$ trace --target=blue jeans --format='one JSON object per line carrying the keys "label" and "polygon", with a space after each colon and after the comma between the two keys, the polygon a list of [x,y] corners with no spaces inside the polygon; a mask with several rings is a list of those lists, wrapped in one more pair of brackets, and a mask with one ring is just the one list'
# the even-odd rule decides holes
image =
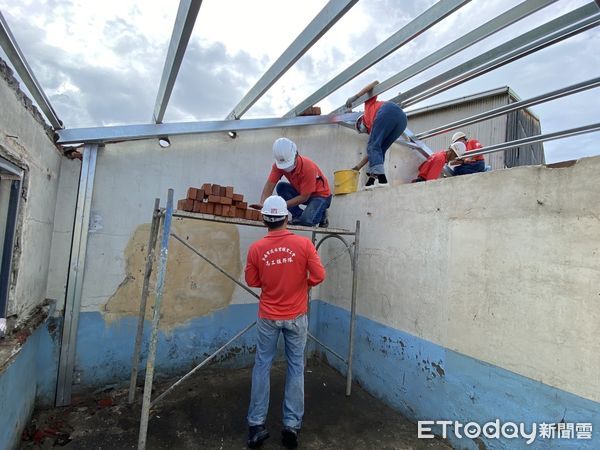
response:
{"label": "blue jeans", "polygon": [[[326,197],[311,196],[305,205],[307,205],[303,211],[298,205],[287,209],[295,220],[295,224],[310,226],[318,225],[325,217],[326,211],[329,207],[331,203],[331,195]],[[281,181],[277,184],[276,188],[277,194],[287,201],[299,195],[295,188],[289,183]]]}
{"label": "blue jeans", "polygon": [[266,422],[269,403],[270,387],[270,370],[277,351],[277,344],[280,332],[283,333],[287,366],[283,407],[283,426],[300,429],[304,412],[304,351],[307,339],[308,325],[308,315],[304,314],[294,319],[281,320],[258,319],[257,324],[258,337],[255,361],[252,377],[251,399],[247,418],[249,426],[261,425]]}
{"label": "blue jeans", "polygon": [[485,167],[485,161],[481,160],[471,163],[465,163],[454,168],[453,171],[455,175],[463,175],[475,173],[484,172],[486,168]]}
{"label": "blue jeans", "polygon": [[391,102],[385,102],[380,108],[377,113],[371,130],[367,146],[367,152],[369,164],[369,168],[368,173],[375,174],[384,174],[384,164],[385,154],[390,147],[402,134],[406,128],[407,124],[407,117],[403,110],[396,104]]}

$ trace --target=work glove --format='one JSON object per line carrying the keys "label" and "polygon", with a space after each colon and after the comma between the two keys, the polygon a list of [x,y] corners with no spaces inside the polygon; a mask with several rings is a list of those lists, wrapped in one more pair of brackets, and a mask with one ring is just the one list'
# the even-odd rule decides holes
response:
{"label": "work glove", "polygon": [[345,105],[346,107],[351,109],[352,108],[352,104],[356,99],[356,97],[352,96],[347,99]]}

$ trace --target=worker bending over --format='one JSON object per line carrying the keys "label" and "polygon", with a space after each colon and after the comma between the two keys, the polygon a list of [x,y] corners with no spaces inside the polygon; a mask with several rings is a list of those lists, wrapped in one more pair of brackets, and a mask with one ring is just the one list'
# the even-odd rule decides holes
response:
{"label": "worker bending over", "polygon": [[438,179],[441,174],[445,164],[450,163],[461,157],[465,152],[465,145],[461,142],[457,142],[450,145],[447,150],[434,153],[418,167],[418,177],[412,181],[414,183]]}
{"label": "worker bending over", "polygon": [[[392,102],[386,101],[377,101],[377,95],[366,100],[364,112],[356,121],[355,128],[360,133],[368,133],[369,137],[365,156],[352,170],[360,170],[368,161],[369,165],[367,173],[368,178],[364,189],[389,186],[384,167],[385,154],[390,147],[403,133],[407,125],[407,116],[400,106]],[[366,86],[355,95],[347,99],[346,106],[350,109],[355,100],[371,91],[379,82],[375,81]]]}
{"label": "worker bending over", "polygon": [[[331,203],[332,197],[328,181],[319,167],[311,160],[305,156],[299,156],[295,142],[285,138],[278,138],[273,145],[273,154],[275,161],[261,195],[261,204],[272,194],[275,187],[278,195],[286,200],[288,209],[292,216],[291,224],[298,225],[328,227],[327,210]],[[289,182],[279,181],[284,175]],[[300,205],[306,205],[303,210]]]}
{"label": "worker bending over", "polygon": [[[457,163],[453,169],[454,175],[463,175],[482,172],[486,171],[484,155],[477,155],[472,157],[468,157],[466,155]],[[476,139],[467,139],[466,134],[460,131],[453,134],[452,139],[452,143],[461,142],[465,144],[467,153],[471,151],[481,150],[483,147],[481,143]]]}
{"label": "worker bending over", "polygon": [[288,212],[285,200],[278,196],[271,196],[265,200],[262,210],[264,224],[268,227],[267,235],[250,246],[245,269],[245,278],[248,286],[261,288],[258,314],[256,355],[252,376],[251,399],[247,418],[249,429],[247,445],[252,448],[258,447],[269,435],[265,425],[269,403],[270,385],[270,370],[276,353],[279,334],[283,334],[287,367],[283,408],[282,443],[288,448],[295,448],[304,412],[304,353],[308,330],[308,288],[320,284],[325,279],[325,271],[314,245],[308,238],[296,235],[286,229],[288,221]]}

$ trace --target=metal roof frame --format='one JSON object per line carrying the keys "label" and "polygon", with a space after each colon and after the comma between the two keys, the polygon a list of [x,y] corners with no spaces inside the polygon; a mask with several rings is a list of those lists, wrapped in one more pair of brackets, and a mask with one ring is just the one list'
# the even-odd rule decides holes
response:
{"label": "metal roof frame", "polygon": [[233,109],[226,118],[226,120],[234,119],[238,119],[302,56],[345,14],[359,1],[357,0],[331,0],[309,24],[248,92]]}
{"label": "metal roof frame", "polygon": [[[181,0],[157,96],[152,124],[64,129],[27,64],[3,18],[0,13],[0,38],[7,54],[36,101],[57,132],[59,144],[100,143],[188,134],[238,131],[326,124],[341,124],[347,126],[354,121],[358,113],[346,113],[347,109],[341,107],[326,116],[296,116],[402,46],[460,8],[471,0],[440,0],[318,90],[281,118],[238,120],[287,70],[355,4],[358,0],[331,0],[242,99],[227,117],[233,120],[174,123],[161,123],[202,0]],[[416,103],[473,78],[574,35],[590,29],[600,24],[600,0],[595,0],[464,63],[418,86],[391,99],[406,106]],[[378,85],[369,96],[377,95],[527,16],[555,2],[557,0],[527,0],[442,48]],[[416,140],[421,137],[408,132],[406,145],[420,147]],[[529,100],[547,101],[554,99],[549,93]],[[562,90],[560,96],[571,94],[571,86]],[[366,95],[354,101],[354,107],[367,99]],[[518,105],[533,104],[524,102],[512,104],[510,108],[518,109]],[[488,116],[498,111],[487,111]]]}
{"label": "metal roof frame", "polygon": [[[485,23],[459,38],[434,52],[393,76],[375,86],[372,93],[363,95],[352,103],[353,108],[358,106],[365,102],[368,98],[378,95],[392,88],[444,60],[524,18],[559,0],[527,0]],[[346,106],[342,105],[331,112],[338,113],[346,110]]]}
{"label": "metal roof frame", "polygon": [[92,143],[102,143],[129,140],[135,140],[169,136],[204,133],[225,132],[234,132],[274,128],[281,128],[302,126],[336,124],[342,122],[354,122],[360,113],[346,113],[338,115],[307,116],[288,118],[276,118],[214,121],[167,123],[163,124],[144,124],[65,129],[57,131],[59,144],[71,144],[83,142]]}
{"label": "metal roof frame", "polygon": [[389,38],[347,68],[287,113],[282,117],[291,117],[299,115],[309,107],[330,94],[363,72],[424,32],[472,0],[440,0]]}
{"label": "metal roof frame", "polygon": [[600,13],[596,4],[591,2],[523,34],[443,73],[389,100],[405,107],[417,103],[483,74],[568,38],[600,25]]}
{"label": "metal roof frame", "polygon": [[159,86],[153,114],[153,123],[162,123],[167,106],[191,35],[195,24],[196,19],[203,0],[180,0],[179,6],[165,62],[162,75]]}
{"label": "metal roof frame", "polygon": [[[569,95],[600,87],[600,76],[592,79],[527,99],[518,101],[481,113],[438,127],[416,134],[416,138],[424,139],[439,135],[460,127],[469,125],[503,115],[507,113],[539,104]],[[474,96],[461,98],[461,102],[455,101],[447,102],[418,110],[412,112],[417,114],[429,111],[445,108],[462,102],[466,102],[503,93],[511,93],[510,88],[505,87],[499,89],[488,91]]]}

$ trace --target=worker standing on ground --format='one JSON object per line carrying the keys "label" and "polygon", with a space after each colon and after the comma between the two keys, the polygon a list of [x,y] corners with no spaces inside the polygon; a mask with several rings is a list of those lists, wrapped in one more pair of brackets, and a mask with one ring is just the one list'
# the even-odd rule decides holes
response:
{"label": "worker standing on ground", "polygon": [[[454,175],[463,175],[482,172],[486,172],[484,155],[478,155],[471,157],[467,157],[465,153],[465,157],[461,159],[453,169]],[[483,147],[479,141],[475,139],[467,139],[465,133],[458,131],[452,135],[452,143],[461,142],[465,144],[466,148],[466,153],[482,149]]]}
{"label": "worker standing on ground", "polygon": [[269,230],[267,235],[250,246],[245,269],[245,278],[248,286],[261,288],[257,326],[257,342],[255,362],[252,375],[251,399],[247,418],[249,426],[248,445],[251,449],[257,447],[270,436],[265,426],[269,404],[270,384],[270,371],[277,349],[279,334],[283,333],[287,366],[283,411],[282,443],[288,448],[295,448],[304,412],[304,352],[308,330],[308,288],[320,284],[325,279],[325,271],[314,245],[308,238],[296,235],[287,230],[288,214],[285,200],[278,196],[271,196],[265,200],[262,210],[263,220]]}
{"label": "worker standing on ground", "polygon": [[[369,137],[365,156],[352,170],[360,170],[368,161],[369,165],[367,173],[368,178],[364,189],[389,186],[384,167],[385,154],[390,147],[403,133],[407,125],[407,116],[400,106],[392,102],[386,101],[377,101],[377,96],[373,96],[365,102],[364,114],[357,119],[355,127],[359,133],[368,133]],[[379,82],[375,81],[366,86],[355,95],[347,99],[346,106],[351,109],[353,102],[363,95],[369,93]]]}
{"label": "worker standing on ground", "polygon": [[446,163],[450,163],[461,157],[465,152],[465,145],[461,142],[457,142],[450,145],[447,150],[437,152],[433,154],[419,166],[418,175],[412,182],[420,182],[438,179]]}
{"label": "worker standing on ground", "polygon": [[[288,209],[292,216],[291,224],[298,225],[328,227],[327,210],[331,203],[332,196],[328,181],[319,167],[311,160],[305,156],[299,156],[295,142],[285,138],[278,138],[273,145],[273,154],[275,161],[272,167],[270,174],[262,192],[260,205],[255,205],[261,207],[266,198],[270,196],[275,188],[278,195],[286,200]],[[279,181],[284,175],[290,182]],[[300,205],[306,205],[303,210]]]}

